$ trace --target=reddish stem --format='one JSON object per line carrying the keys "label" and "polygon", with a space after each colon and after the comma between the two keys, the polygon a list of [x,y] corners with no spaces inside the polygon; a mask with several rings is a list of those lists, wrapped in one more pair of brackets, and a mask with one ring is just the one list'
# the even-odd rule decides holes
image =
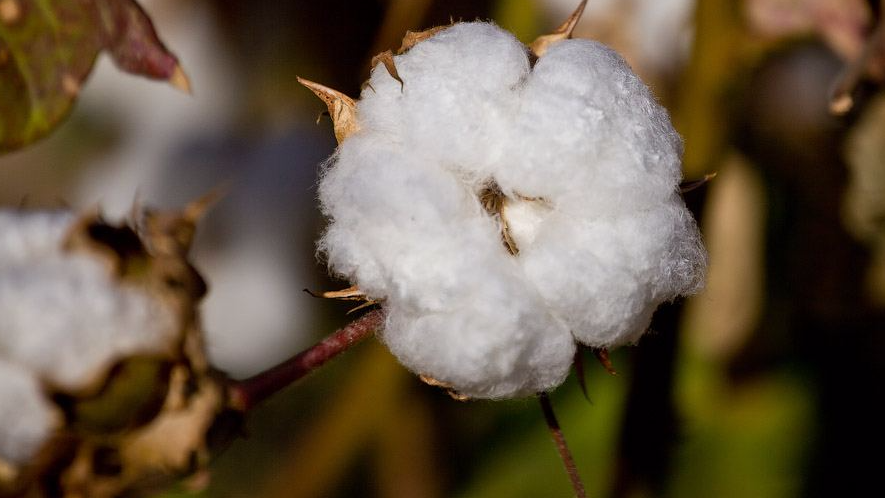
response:
{"label": "reddish stem", "polygon": [[564,464],[577,498],[586,498],[586,492],[582,481],[578,473],[574,459],[568,447],[564,436],[560,428],[547,393],[540,393],[539,398],[540,402],[545,419],[552,436],[556,444],[557,449]]}
{"label": "reddish stem", "polygon": [[365,314],[308,349],[268,370],[246,379],[233,382],[228,389],[228,403],[231,408],[241,411],[247,411],[270,396],[303,377],[362,340],[370,336],[383,325],[385,317],[383,311],[379,309]]}

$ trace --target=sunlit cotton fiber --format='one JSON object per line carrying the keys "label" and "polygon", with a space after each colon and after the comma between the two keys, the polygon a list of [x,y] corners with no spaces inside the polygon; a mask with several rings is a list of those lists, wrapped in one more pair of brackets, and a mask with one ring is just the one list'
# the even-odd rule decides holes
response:
{"label": "sunlit cotton fiber", "polygon": [[707,259],[695,224],[679,195],[681,142],[666,112],[618,54],[600,43],[568,39],[554,44],[534,64],[524,44],[491,23],[454,24],[393,59],[403,85],[377,64],[356,108],[360,130],[345,139],[325,169],[320,186],[320,200],[330,223],[318,246],[334,272],[354,282],[372,298],[383,299],[388,319],[381,338],[405,366],[465,395],[480,398],[513,398],[553,389],[565,379],[578,343],[606,349],[635,342],[647,329],[658,304],[700,289]]}

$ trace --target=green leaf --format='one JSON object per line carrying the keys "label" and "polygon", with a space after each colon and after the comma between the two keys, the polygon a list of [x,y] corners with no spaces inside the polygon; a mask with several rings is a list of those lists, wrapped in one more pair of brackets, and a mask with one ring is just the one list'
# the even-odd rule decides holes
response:
{"label": "green leaf", "polygon": [[43,137],[53,130],[69,112],[100,51],[106,49],[119,68],[130,73],[167,81],[185,91],[189,91],[189,84],[175,56],[167,50],[157,35],[148,16],[134,0],[0,0],[0,152],[16,149]]}

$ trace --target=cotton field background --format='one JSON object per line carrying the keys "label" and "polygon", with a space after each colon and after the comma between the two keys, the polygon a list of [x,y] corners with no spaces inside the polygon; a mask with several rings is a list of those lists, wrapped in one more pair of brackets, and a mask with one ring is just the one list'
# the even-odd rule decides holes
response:
{"label": "cotton field background", "polygon": [[[883,54],[879,2],[855,0],[591,0],[573,36],[601,41],[619,52],[670,115],[684,142],[683,175],[688,181],[715,172],[712,182],[683,195],[699,224],[708,255],[706,287],[699,295],[662,305],[640,343],[612,351],[613,376],[589,357],[585,369],[587,400],[574,372],[550,395],[590,496],[614,498],[671,497],[770,497],[865,496],[878,489],[878,460],[861,454],[879,449],[885,416],[877,401],[885,375],[885,231],[885,103],[876,83],[885,73],[880,61],[857,65],[864,54]],[[575,9],[575,0],[428,0],[316,1],[145,0],[140,2],[189,75],[193,95],[119,71],[102,55],[65,124],[39,143],[0,157],[0,204],[6,207],[100,209],[110,220],[128,215],[134,203],[166,209],[181,207],[215,189],[223,194],[198,225],[191,259],[210,289],[200,307],[209,363],[239,379],[257,373],[300,351],[352,319],[353,303],[318,299],[308,294],[347,287],[318,260],[316,243],[325,225],[317,198],[321,165],[337,146],[325,105],[295,80],[300,75],[356,97],[368,78],[373,55],[398,47],[404,34],[455,21],[491,20],[526,44],[553,29]],[[537,404],[528,400],[458,402],[410,373],[378,342],[370,339],[249,413],[245,431],[202,473],[155,495],[207,497],[570,497],[571,490]]]}

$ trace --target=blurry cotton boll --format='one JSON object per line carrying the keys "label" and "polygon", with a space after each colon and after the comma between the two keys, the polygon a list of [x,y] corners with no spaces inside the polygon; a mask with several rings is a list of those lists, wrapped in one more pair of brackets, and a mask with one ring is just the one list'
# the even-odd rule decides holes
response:
{"label": "blurry cotton boll", "polygon": [[[230,134],[243,99],[237,89],[243,84],[214,21],[215,17],[207,2],[148,1],[144,4],[170,47],[174,47],[192,83],[193,96],[184,95],[156,82],[122,76],[106,58],[102,58],[89,84],[85,85],[80,106],[89,112],[108,112],[119,125],[121,138],[112,151],[91,167],[82,181],[76,203],[86,205],[98,203],[109,217],[121,217],[129,211],[134,199],[150,205],[170,205],[192,199],[218,187],[227,188],[218,205],[210,211],[199,233],[194,253],[196,264],[206,275],[210,290],[203,307],[210,358],[217,367],[236,376],[252,374],[286,357],[308,340],[300,331],[310,330],[311,308],[301,289],[310,286],[305,275],[316,266],[311,245],[312,215],[316,169],[321,157],[316,151],[325,137],[308,134],[309,139],[298,139],[295,148],[285,145],[287,137],[249,146]],[[273,150],[275,140],[284,148]],[[291,159],[300,158],[294,166]]]}
{"label": "blurry cotton boll", "polygon": [[[186,257],[192,238],[180,235],[195,227],[187,212],[142,213],[143,227],[108,224],[95,214],[54,211],[0,210],[0,455],[0,496],[118,496],[148,480],[152,482],[205,464],[208,451],[204,436],[223,405],[221,378],[209,370],[202,344],[202,332],[196,306],[205,293],[204,282]],[[118,472],[109,472],[95,454],[113,455]]]}
{"label": "blurry cotton boll", "polygon": [[[687,59],[693,34],[693,14],[696,0],[595,0],[588,3],[585,13],[576,30],[576,35],[597,39],[610,45],[622,54],[640,75],[647,77],[674,72]],[[539,0],[553,19],[565,18],[574,8],[574,0]]]}
{"label": "blurry cotton boll", "polygon": [[376,65],[355,109],[357,127],[342,135],[341,145],[322,176],[319,193],[323,208],[331,222],[319,244],[333,270],[355,283],[371,298],[383,300],[388,322],[380,336],[401,362],[413,371],[468,397],[511,398],[552,390],[565,379],[578,343],[597,348],[611,348],[636,342],[649,326],[652,314],[661,302],[696,292],[702,286],[707,258],[695,223],[679,195],[681,142],[665,111],[617,53],[596,41],[572,39],[546,46],[533,65],[525,46],[494,24],[455,23],[392,59],[402,85],[383,64]]}

